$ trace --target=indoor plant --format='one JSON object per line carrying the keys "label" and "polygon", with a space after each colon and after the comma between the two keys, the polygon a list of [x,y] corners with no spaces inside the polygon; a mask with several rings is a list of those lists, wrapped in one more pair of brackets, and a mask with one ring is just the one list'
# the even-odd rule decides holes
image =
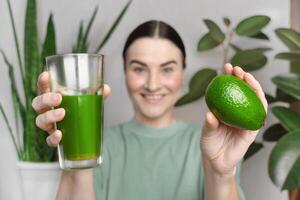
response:
{"label": "indoor plant", "polygon": [[[59,175],[59,170],[57,163],[53,163],[57,158],[56,149],[48,147],[45,141],[47,134],[35,127],[35,120],[36,114],[31,106],[31,102],[34,97],[38,95],[36,84],[39,73],[43,70],[43,64],[45,56],[56,54],[55,29],[52,14],[49,16],[46,34],[43,45],[39,46],[39,40],[37,28],[37,17],[36,0],[27,0],[24,34],[24,46],[23,55],[21,53],[11,5],[9,0],[7,2],[11,22],[18,61],[18,65],[21,76],[21,81],[23,92],[18,91],[16,83],[15,72],[15,66],[12,65],[5,53],[4,50],[0,49],[2,55],[8,69],[10,81],[11,92],[13,103],[14,116],[16,127],[13,129],[6,115],[4,108],[0,101],[0,111],[12,140],[19,160],[19,166],[25,183],[24,187],[30,187],[31,182],[28,179],[28,173],[24,174],[23,172],[40,172],[40,169],[48,169],[55,174],[49,176],[52,180],[57,182]],[[88,45],[88,36],[98,10],[96,7],[86,28],[81,21],[77,41],[73,48],[72,52],[90,52]],[[106,43],[126,12],[131,2],[130,0],[122,10],[103,39],[99,44],[98,48],[94,52],[98,52]],[[31,191],[25,192],[26,199],[34,199],[27,196],[30,195]],[[33,186],[35,197],[39,197],[36,190],[37,186]],[[41,181],[38,181],[40,192],[43,186]],[[37,176],[45,175],[44,171]],[[24,99],[19,95],[24,93]],[[53,193],[53,190],[49,189],[50,193]],[[22,125],[20,128],[19,123]],[[48,198],[53,199],[53,197]],[[46,199],[47,197],[42,198]]]}
{"label": "indoor plant", "polygon": [[[265,52],[272,49],[265,47],[257,47],[253,48],[242,47],[242,45],[237,43],[234,39],[240,37],[248,38],[253,41],[262,40],[269,40],[268,36],[261,31],[270,21],[269,16],[259,15],[255,15],[243,19],[234,26],[232,26],[231,20],[227,17],[223,18],[223,22],[226,28],[226,31],[222,31],[220,27],[214,21],[207,19],[203,20],[209,31],[201,37],[198,43],[197,50],[201,53],[213,49],[217,47],[221,47],[221,51],[220,55],[222,62],[217,69],[209,67],[202,68],[194,74],[189,83],[189,91],[177,101],[176,106],[181,106],[199,99],[204,96],[207,87],[210,82],[223,67],[225,63],[229,62],[236,66],[241,66],[246,71],[253,71],[262,68],[267,62],[267,57],[265,56]],[[245,160],[263,147],[262,143],[253,142],[245,156]]]}
{"label": "indoor plant", "polygon": [[289,48],[289,52],[278,53],[274,58],[288,60],[290,63],[290,73],[277,75],[272,78],[272,81],[277,87],[276,97],[269,96],[269,103],[283,102],[286,104],[280,105],[273,105],[271,109],[273,114],[278,118],[279,122],[273,125],[267,129],[263,136],[264,141],[276,142],[276,144],[272,150],[269,160],[268,168],[269,170],[269,176],[274,184],[284,190],[289,190],[290,198],[292,200],[300,199],[300,193],[298,188],[300,188],[300,129],[300,102],[299,104],[300,96],[300,33],[293,30],[294,29],[281,28],[275,29],[275,31],[280,40]]}

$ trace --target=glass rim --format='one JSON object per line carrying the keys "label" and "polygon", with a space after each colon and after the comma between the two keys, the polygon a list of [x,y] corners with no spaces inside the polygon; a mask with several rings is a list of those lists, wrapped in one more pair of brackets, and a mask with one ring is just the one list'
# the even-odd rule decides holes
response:
{"label": "glass rim", "polygon": [[64,54],[59,54],[48,56],[45,58],[46,61],[59,58],[64,58],[69,57],[80,56],[85,55],[89,57],[96,57],[103,58],[104,56],[103,54],[91,53],[68,53]]}

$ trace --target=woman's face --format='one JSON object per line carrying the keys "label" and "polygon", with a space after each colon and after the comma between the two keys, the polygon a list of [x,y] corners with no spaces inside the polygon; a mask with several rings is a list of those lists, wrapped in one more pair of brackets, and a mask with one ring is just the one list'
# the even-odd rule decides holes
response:
{"label": "woman's face", "polygon": [[126,83],[129,95],[132,101],[135,111],[135,116],[144,120],[153,120],[162,119],[165,117],[172,117],[172,110],[179,96],[183,78],[183,59],[181,51],[177,46],[167,39],[155,38],[140,38],[133,42],[128,49],[126,54],[125,65]]}

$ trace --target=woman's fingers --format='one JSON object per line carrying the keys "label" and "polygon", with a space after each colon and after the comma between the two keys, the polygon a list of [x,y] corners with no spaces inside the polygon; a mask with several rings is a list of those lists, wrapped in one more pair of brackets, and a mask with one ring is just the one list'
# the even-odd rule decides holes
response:
{"label": "woman's fingers", "polygon": [[267,111],[268,104],[265,96],[265,95],[261,86],[259,82],[255,79],[253,75],[244,71],[241,67],[237,66],[233,67],[230,63],[228,63],[224,65],[224,69],[225,73],[231,75],[231,74],[236,76],[243,80],[254,89],[257,95],[260,99],[264,106],[266,113]]}
{"label": "woman's fingers", "polygon": [[62,98],[61,94],[57,93],[52,93],[48,92],[48,93],[43,94],[34,98],[32,102],[32,106],[37,113],[42,113],[46,111],[52,109],[50,108],[55,107],[61,104]]}
{"label": "woman's fingers", "polygon": [[205,122],[203,130],[204,134],[207,136],[213,135],[213,132],[218,129],[218,128],[220,124],[219,120],[216,118],[212,112],[207,112],[206,115]]}
{"label": "woman's fingers", "polygon": [[243,80],[244,78],[245,73],[246,73],[241,67],[237,66],[235,66],[234,68],[233,66],[232,74],[238,77]]}
{"label": "woman's fingers", "polygon": [[252,74],[248,73],[246,73],[245,76],[244,80],[254,89],[257,95],[260,99],[264,106],[266,113],[267,111],[268,104],[265,96],[265,95],[261,86],[258,81],[254,78]]}
{"label": "woman's fingers", "polygon": [[225,74],[231,75],[232,73],[233,67],[230,63],[226,63],[224,66],[224,70]]}
{"label": "woman's fingers", "polygon": [[41,93],[45,93],[50,91],[50,85],[49,76],[49,72],[47,71],[43,71],[45,72],[42,72],[39,76],[37,85],[38,87],[39,92]]}
{"label": "woman's fingers", "polygon": [[48,111],[44,113],[37,116],[36,119],[36,126],[45,131],[50,132],[53,128],[53,123],[61,121],[64,117],[65,115],[65,111],[63,108],[59,108],[57,109]]}
{"label": "woman's fingers", "polygon": [[59,146],[57,145],[60,143],[62,136],[62,134],[60,130],[53,130],[50,134],[46,139],[46,141],[48,145],[48,146],[53,147]]}
{"label": "woman's fingers", "polygon": [[106,84],[104,84],[104,91],[103,92],[105,100],[109,95],[111,90],[109,86]]}

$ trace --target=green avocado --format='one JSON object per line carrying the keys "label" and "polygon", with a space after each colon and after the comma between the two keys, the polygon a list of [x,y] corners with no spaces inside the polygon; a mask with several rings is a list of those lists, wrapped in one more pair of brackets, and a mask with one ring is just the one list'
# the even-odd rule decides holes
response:
{"label": "green avocado", "polygon": [[212,80],[208,86],[205,96],[206,103],[211,112],[223,123],[233,127],[249,130],[256,130],[262,127],[264,123],[266,117],[266,113],[263,105],[253,89],[245,82],[239,78],[235,76],[229,75],[219,75]]}

